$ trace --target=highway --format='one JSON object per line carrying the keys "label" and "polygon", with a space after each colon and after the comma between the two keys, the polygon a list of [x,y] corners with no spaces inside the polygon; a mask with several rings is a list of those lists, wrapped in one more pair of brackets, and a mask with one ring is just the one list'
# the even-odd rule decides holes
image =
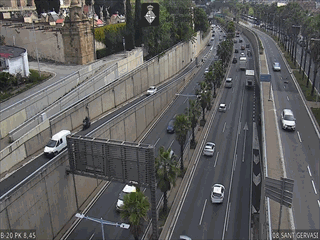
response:
{"label": "highway", "polygon": [[[300,95],[296,85],[291,76],[274,41],[268,36],[260,31],[255,30],[262,42],[265,48],[271,79],[277,118],[279,127],[278,132],[280,135],[282,151],[286,169],[287,177],[294,180],[293,205],[293,212],[295,227],[297,229],[319,229],[319,210],[320,206],[319,195],[319,163],[320,149],[319,132],[313,124],[306,107]],[[292,110],[296,119],[296,131],[292,132],[285,131],[281,128],[280,119],[281,112],[284,108],[288,108]],[[273,72],[272,68],[272,64],[275,59],[281,63],[281,72]]]}
{"label": "highway", "polygon": [[[169,121],[176,115],[184,112],[187,106],[187,102],[188,98],[179,96],[174,101],[174,102],[161,117],[161,118],[147,134],[143,138],[141,142],[155,145],[156,156],[158,153],[158,149],[163,145],[166,149],[170,147],[180,157],[180,147],[178,143],[175,139],[175,134],[170,134],[166,132],[166,128]],[[102,197],[97,200],[97,201],[87,214],[89,216],[101,218],[102,217],[106,220],[114,222],[121,222],[120,215],[115,212],[115,205],[119,194],[124,185],[118,183],[111,183],[110,185],[112,190],[109,192],[109,187]],[[81,222],[68,237],[68,239],[101,239],[101,228],[99,224],[93,223],[89,224],[87,220],[82,220]],[[198,86],[198,82],[203,80],[205,68],[209,66],[213,59],[215,51],[212,51],[209,55],[208,60],[202,65],[200,70],[194,77],[185,89],[180,93],[182,94],[195,95],[195,90]],[[128,230],[121,229],[110,226],[105,226],[105,235],[106,239],[134,239]],[[215,42],[213,47],[217,45],[220,33],[216,30],[215,37]],[[157,202],[162,194],[158,189],[157,191]],[[102,207],[105,214],[99,213],[98,209]],[[203,54],[207,53],[212,46],[210,46],[205,50]],[[149,188],[146,191],[147,196],[150,197]],[[105,199],[109,199],[106,205]],[[95,232],[94,236],[91,235]]]}
{"label": "highway", "polygon": [[[218,112],[214,112],[214,118],[207,137],[203,142],[210,141],[216,143],[216,149],[213,157],[208,157],[204,156],[200,152],[195,172],[185,198],[183,198],[183,204],[178,217],[171,227],[174,228],[172,235],[169,235],[168,239],[179,239],[179,235],[186,235],[194,239],[249,239],[251,204],[250,195],[251,181],[252,145],[253,106],[255,102],[253,98],[254,92],[258,89],[245,90],[245,71],[239,71],[239,62],[232,65],[228,76],[233,78],[233,87],[230,89],[223,89],[222,96],[220,103],[226,103],[227,109],[226,113]],[[212,204],[210,198],[211,188],[214,183],[219,183],[225,185],[225,194],[223,203],[219,204]],[[240,49],[240,45],[244,45],[249,42],[242,35],[240,38],[244,39],[243,43],[236,43],[234,47]],[[249,56],[249,65],[248,69],[253,69],[253,59]],[[247,47],[245,51],[240,50],[236,55],[239,59],[240,52],[247,52]]]}
{"label": "highway", "polygon": [[[166,128],[168,123],[176,114],[183,113],[187,105],[187,98],[181,97],[177,97],[173,103],[143,138],[141,142],[155,145],[155,152],[157,157],[160,146],[164,146],[166,149],[170,147],[174,151],[176,155],[180,156],[180,146],[175,139],[175,135],[166,132]],[[94,204],[90,209],[86,215],[91,217],[102,218],[105,220],[113,222],[121,222],[120,214],[116,212],[115,207],[118,196],[125,184],[111,182],[108,188]],[[82,220],[78,226],[70,233],[66,239],[101,239],[101,226],[96,223],[90,222],[86,220]],[[133,239],[133,238],[129,230],[122,229],[111,226],[105,226],[105,235],[106,239]],[[209,58],[202,66],[200,70],[189,84],[181,93],[186,94],[194,95],[197,86],[197,82],[203,80],[204,72],[205,68],[209,66],[211,62]],[[200,59],[213,47],[209,45],[201,54]],[[157,203],[158,203],[162,194],[158,189],[156,193]],[[183,73],[190,70],[196,63],[192,63],[187,69],[183,70]],[[143,189],[148,197],[150,198],[150,193],[149,189]],[[151,210],[149,213],[149,218],[151,218]],[[102,119],[100,120],[103,122],[106,120]],[[92,131],[95,126],[89,130]],[[212,51],[210,55],[212,59]],[[216,39],[215,42],[219,42]],[[104,209],[101,211],[98,209]]]}

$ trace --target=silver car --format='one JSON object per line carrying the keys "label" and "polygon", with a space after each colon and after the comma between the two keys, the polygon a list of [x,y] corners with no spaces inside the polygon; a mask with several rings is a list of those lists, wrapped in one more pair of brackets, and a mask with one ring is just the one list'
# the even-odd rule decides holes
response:
{"label": "silver car", "polygon": [[215,184],[212,186],[211,197],[211,202],[214,203],[222,203],[224,199],[224,197],[225,187],[221,184]]}
{"label": "silver car", "polygon": [[226,112],[226,104],[220,104],[219,107],[219,111],[222,112]]}
{"label": "silver car", "polygon": [[215,149],[215,144],[211,142],[207,142],[204,148],[203,153],[205,156],[213,156]]}
{"label": "silver car", "polygon": [[279,62],[274,62],[273,65],[273,71],[281,71],[281,67]]}
{"label": "silver car", "polygon": [[281,120],[282,128],[286,130],[293,130],[294,132],[296,125],[295,120],[296,120],[293,114],[292,110],[288,109],[284,109],[281,114]]}

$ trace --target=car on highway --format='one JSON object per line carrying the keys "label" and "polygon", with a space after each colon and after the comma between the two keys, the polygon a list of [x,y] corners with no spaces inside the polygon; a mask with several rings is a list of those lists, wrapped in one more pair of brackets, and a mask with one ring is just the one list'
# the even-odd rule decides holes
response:
{"label": "car on highway", "polygon": [[170,133],[174,133],[174,119],[173,119],[169,121],[167,128],[167,132]]}
{"label": "car on highway", "polygon": [[245,46],[243,45],[241,45],[241,50],[245,50]]}
{"label": "car on highway", "polygon": [[235,38],[234,43],[237,43],[237,40]]}
{"label": "car on highway", "polygon": [[273,71],[281,71],[281,67],[279,62],[274,62],[273,65]]}
{"label": "car on highway", "polygon": [[219,110],[221,112],[226,112],[226,104],[220,104],[219,107],[218,111]]}
{"label": "car on highway", "polygon": [[152,95],[156,93],[157,91],[157,87],[155,86],[150,86],[148,90],[147,91],[147,95]]}
{"label": "car on highway", "polygon": [[237,59],[238,58],[234,57],[232,63],[237,63]]}
{"label": "car on highway", "polygon": [[295,118],[291,109],[283,109],[283,111],[281,113],[281,120],[282,128],[285,130],[292,130],[294,131],[296,127]]}
{"label": "car on highway", "polygon": [[130,181],[123,189],[120,193],[116,204],[116,209],[117,211],[121,211],[122,210],[121,208],[123,205],[124,200],[124,196],[133,192],[136,192],[137,190],[136,186],[137,186],[138,183],[134,181]]}
{"label": "car on highway", "polygon": [[193,240],[191,238],[185,235],[180,235],[180,240]]}
{"label": "car on highway", "polygon": [[240,51],[237,49],[235,49],[235,53],[238,53]]}
{"label": "car on highway", "polygon": [[209,67],[207,67],[204,72],[204,74],[207,74],[209,71]]}
{"label": "car on highway", "polygon": [[213,156],[215,149],[215,144],[211,142],[207,142],[204,148],[203,153],[205,156]]}
{"label": "car on highway", "polygon": [[66,141],[67,136],[71,134],[72,133],[68,130],[63,130],[59,132],[52,136],[51,140],[48,142],[44,149],[44,155],[49,158],[53,157],[57,155],[64,149],[67,147],[67,139]]}
{"label": "car on highway", "polygon": [[239,39],[239,43],[242,43],[244,41],[241,39]]}
{"label": "car on highway", "polygon": [[249,48],[247,51],[247,55],[250,56],[252,56],[251,50]]}
{"label": "car on highway", "polygon": [[232,88],[232,78],[226,78],[225,87],[228,88]]}
{"label": "car on highway", "polygon": [[251,46],[248,44],[246,44],[246,48],[249,48]]}
{"label": "car on highway", "polygon": [[214,203],[222,203],[224,199],[224,197],[225,187],[221,184],[215,184],[212,186],[211,197],[211,202]]}
{"label": "car on highway", "polygon": [[240,57],[245,57],[245,53],[241,52],[240,55]]}

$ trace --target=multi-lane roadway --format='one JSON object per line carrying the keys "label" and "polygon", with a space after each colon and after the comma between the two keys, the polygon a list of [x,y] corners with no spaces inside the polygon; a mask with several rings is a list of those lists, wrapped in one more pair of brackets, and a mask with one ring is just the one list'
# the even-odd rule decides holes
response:
{"label": "multi-lane roadway", "polygon": [[[283,155],[286,169],[287,177],[294,180],[293,207],[294,224],[296,229],[319,229],[320,204],[319,195],[319,170],[320,148],[319,133],[302,99],[297,87],[296,83],[291,76],[291,71],[288,70],[280,52],[275,43],[270,37],[261,31],[255,30],[262,42],[266,51],[267,60],[272,81],[272,86],[277,117],[279,124],[279,131]],[[284,108],[288,108],[292,110],[296,119],[296,131],[292,132],[285,131],[281,129],[280,120],[280,116],[281,112]],[[273,72],[272,67],[273,61],[279,61],[282,67],[280,72]]]}

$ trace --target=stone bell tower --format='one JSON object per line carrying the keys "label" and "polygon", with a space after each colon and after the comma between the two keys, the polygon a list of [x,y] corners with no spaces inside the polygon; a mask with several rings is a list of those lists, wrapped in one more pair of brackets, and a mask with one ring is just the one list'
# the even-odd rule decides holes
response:
{"label": "stone bell tower", "polygon": [[62,33],[64,45],[64,50],[66,62],[68,64],[72,64],[83,65],[88,63],[94,61],[93,36],[90,23],[87,17],[83,13],[81,5],[78,0],[71,0],[69,12],[69,18],[66,18],[64,27],[62,29]]}

